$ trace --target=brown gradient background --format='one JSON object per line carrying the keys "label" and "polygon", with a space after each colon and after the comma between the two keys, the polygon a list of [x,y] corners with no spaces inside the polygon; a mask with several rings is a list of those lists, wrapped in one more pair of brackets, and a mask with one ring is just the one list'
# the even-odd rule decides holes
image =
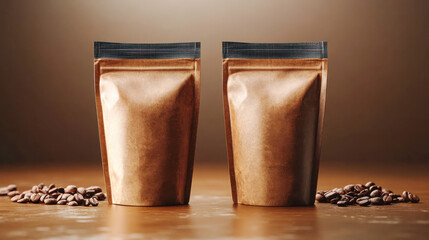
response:
{"label": "brown gradient background", "polygon": [[347,169],[364,166],[381,168],[384,162],[389,167],[416,169],[429,166],[429,100],[428,81],[429,1],[347,1],[343,0],[329,1],[230,1],[226,0],[196,1],[2,1],[0,11],[0,115],[0,164],[4,166],[12,164],[54,164],[59,163],[84,164],[88,163],[101,164],[96,115],[93,81],[93,41],[139,42],[143,43],[197,41],[202,42],[202,76],[201,105],[196,154],[196,163],[212,163],[227,165],[222,100],[221,41],[272,42],[295,42],[327,40],[329,48],[328,92],[322,155],[322,166],[338,166]]}

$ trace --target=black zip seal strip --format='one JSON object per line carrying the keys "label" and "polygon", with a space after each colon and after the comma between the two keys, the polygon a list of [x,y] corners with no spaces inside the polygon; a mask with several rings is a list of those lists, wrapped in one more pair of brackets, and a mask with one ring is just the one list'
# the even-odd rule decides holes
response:
{"label": "black zip seal strip", "polygon": [[165,59],[188,58],[195,59],[200,58],[200,42],[172,43],[161,43],[147,44],[125,43],[102,42],[96,41],[94,44],[94,56],[97,60],[98,58],[121,59]]}
{"label": "black zip seal strip", "polygon": [[327,45],[327,41],[322,41],[320,42],[289,43],[254,43],[232,42],[222,42],[222,48],[223,58],[233,58],[256,59],[275,59],[310,58],[308,59],[317,58],[328,58]]}

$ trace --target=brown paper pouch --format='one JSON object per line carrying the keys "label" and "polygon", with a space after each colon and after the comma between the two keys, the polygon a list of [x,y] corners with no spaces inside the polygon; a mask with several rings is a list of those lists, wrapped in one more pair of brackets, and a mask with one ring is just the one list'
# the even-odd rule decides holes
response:
{"label": "brown paper pouch", "polygon": [[200,43],[141,44],[94,42],[95,89],[101,149],[106,186],[109,203],[125,205],[142,206],[177,205],[187,204],[189,200],[191,184],[198,117],[200,89]]}
{"label": "brown paper pouch", "polygon": [[265,206],[298,206],[313,205],[316,191],[326,94],[327,74],[327,42],[275,44],[223,42],[223,95],[229,165],[233,199],[234,203]]}

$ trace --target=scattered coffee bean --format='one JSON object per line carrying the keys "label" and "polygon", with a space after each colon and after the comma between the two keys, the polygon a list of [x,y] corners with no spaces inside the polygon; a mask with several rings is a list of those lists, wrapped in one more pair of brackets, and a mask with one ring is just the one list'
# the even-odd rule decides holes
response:
{"label": "scattered coffee bean", "polygon": [[[43,183],[39,184],[34,186],[29,190],[24,191],[20,194],[17,190],[16,185],[11,185],[0,188],[0,195],[4,196],[8,195],[11,199],[12,202],[25,203],[31,202],[32,203],[43,203],[47,205],[51,205],[55,204],[59,205],[63,205],[67,204],[71,206],[76,206],[80,205],[87,206],[98,206],[98,201],[102,201],[107,198],[105,193],[103,193],[101,188],[97,186],[92,186],[87,188],[83,187],[77,187],[74,185],[69,185],[65,188],[61,187],[56,187],[54,183],[47,186]],[[341,200],[340,194],[334,192],[335,201]]]}
{"label": "scattered coffee bean", "polygon": [[38,203],[40,200],[41,196],[35,193],[31,195],[30,199],[32,203]]}
{"label": "scattered coffee bean", "polygon": [[79,205],[76,201],[72,201],[68,203],[67,204],[67,205],[72,206],[78,206]]}
{"label": "scattered coffee bean", "polygon": [[358,202],[359,205],[362,206],[369,206],[371,202],[367,199],[365,199],[363,200]]}
{"label": "scattered coffee bean", "polygon": [[12,200],[10,201],[14,202],[18,201],[20,199],[20,195],[16,195],[10,199]]}
{"label": "scattered coffee bean", "polygon": [[81,194],[82,195],[84,195],[86,193],[86,189],[83,187],[79,187],[78,189],[77,187],[77,192]]}
{"label": "scattered coffee bean", "polygon": [[30,202],[30,198],[26,197],[23,198],[18,200],[17,199],[17,203],[26,203]]}
{"label": "scattered coffee bean", "polygon": [[7,195],[11,198],[15,196],[15,195],[19,195],[20,193],[18,191],[14,190],[14,191],[7,192],[9,193]]}
{"label": "scattered coffee bean", "polygon": [[412,203],[417,203],[421,200],[420,199],[417,195],[413,194],[409,194],[408,197]]}
{"label": "scattered coffee bean", "polygon": [[[408,202],[417,203],[420,201],[419,197],[409,192],[405,191],[401,194],[395,194],[390,190],[377,185],[374,182],[370,181],[363,185],[361,184],[349,184],[341,188],[335,188],[331,190],[327,191],[318,190],[315,199],[320,203],[330,202],[331,203],[343,207],[357,204],[361,206],[378,205],[388,205],[392,203]],[[104,193],[100,194],[100,196],[98,193],[94,195],[95,199],[101,200],[101,199],[106,197]]]}
{"label": "scattered coffee bean", "polygon": [[89,200],[92,206],[98,206],[98,204],[99,204],[97,199],[93,197],[94,198],[90,198]]}
{"label": "scattered coffee bean", "polygon": [[45,204],[48,205],[56,204],[57,202],[55,198],[46,198],[44,201]]}
{"label": "scattered coffee bean", "polygon": [[74,185],[69,185],[64,189],[65,191],[65,193],[73,194],[76,193],[77,189],[78,188]]}

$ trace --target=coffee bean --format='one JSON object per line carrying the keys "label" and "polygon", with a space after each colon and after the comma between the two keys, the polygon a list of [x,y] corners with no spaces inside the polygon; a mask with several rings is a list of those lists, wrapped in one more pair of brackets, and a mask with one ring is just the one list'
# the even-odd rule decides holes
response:
{"label": "coffee bean", "polygon": [[[93,196],[97,198],[97,200],[102,201],[106,199],[107,197],[105,193],[100,192],[98,193],[97,193]],[[325,197],[325,202],[327,202],[326,198]]]}
{"label": "coffee bean", "polygon": [[7,187],[7,191],[10,191],[8,192],[12,191],[16,191],[17,190],[17,186],[14,184],[9,185]]}
{"label": "coffee bean", "polygon": [[334,198],[339,197],[340,197],[340,193],[339,195],[338,193],[333,191],[334,192],[330,192],[325,194],[325,198],[329,200],[329,201]]}
{"label": "coffee bean", "polygon": [[348,184],[350,185],[346,185],[343,189],[345,190],[343,191],[349,192],[354,191],[354,185],[352,184]]}
{"label": "coffee bean", "polygon": [[343,188],[336,188],[332,190],[335,192],[336,192],[341,195],[345,194],[345,192]]}
{"label": "coffee bean", "polygon": [[68,202],[74,201],[75,198],[74,195],[70,195],[67,199],[67,203]]}
{"label": "coffee bean", "polygon": [[38,186],[34,185],[36,186],[33,186],[31,191],[34,193],[38,193],[40,191]]}
{"label": "coffee bean", "polygon": [[382,193],[392,193],[392,191],[384,188],[382,188],[381,192],[382,190]]}
{"label": "coffee bean", "polygon": [[98,206],[98,204],[99,204],[97,199],[93,197],[89,199],[90,202],[92,206]]}
{"label": "coffee bean", "polygon": [[41,191],[41,192],[46,193],[48,193],[49,189],[48,186],[44,186]]}
{"label": "coffee bean", "polygon": [[375,183],[371,181],[370,181],[366,183],[365,186],[366,187],[368,188],[374,185],[375,185]]}
{"label": "coffee bean", "polygon": [[383,203],[383,201],[381,197],[372,197],[374,198],[370,198],[370,202],[375,205],[382,205]]}
{"label": "coffee bean", "polygon": [[79,187],[78,189],[77,187],[77,192],[81,194],[82,195],[84,195],[86,193],[86,189],[83,187]]}
{"label": "coffee bean", "polygon": [[57,191],[60,193],[65,193],[65,191],[63,187],[57,187]]}
{"label": "coffee bean", "polygon": [[44,201],[45,204],[48,205],[56,204],[57,202],[55,198],[45,198]]}
{"label": "coffee bean", "polygon": [[342,199],[340,197],[336,197],[331,199],[330,200],[330,201],[331,204],[335,204],[340,200]]}
{"label": "coffee bean", "polygon": [[94,193],[98,193],[102,192],[102,190],[99,186],[93,186],[89,187],[85,190],[93,190],[96,192]]}
{"label": "coffee bean", "polygon": [[41,196],[35,193],[33,194],[32,194],[30,198],[31,202],[36,203],[38,203],[40,200]]}
{"label": "coffee bean", "polygon": [[61,201],[57,201],[57,205],[63,205],[67,204],[67,201],[65,200],[59,200]]}
{"label": "coffee bean", "polygon": [[356,203],[357,197],[352,197],[354,198],[350,199],[349,204],[354,205]]}
{"label": "coffee bean", "polygon": [[421,200],[420,199],[417,195],[413,194],[410,193],[408,196],[408,197],[412,203],[417,203]]}
{"label": "coffee bean", "polygon": [[361,184],[356,184],[354,187],[354,188],[356,192],[360,192],[364,189],[366,189],[364,188],[366,187]]}
{"label": "coffee bean", "polygon": [[55,184],[51,184],[48,186],[48,190],[55,188]]}
{"label": "coffee bean", "polygon": [[10,199],[12,200],[10,201],[14,202],[18,201],[20,199],[20,195],[16,195]]}
{"label": "coffee bean", "polygon": [[61,195],[58,195],[57,199],[56,197],[57,202],[62,200],[62,198],[63,194],[59,194]]}
{"label": "coffee bean", "polygon": [[65,191],[65,193],[73,194],[76,193],[77,189],[78,188],[74,185],[69,185],[64,189]]}
{"label": "coffee bean", "polygon": [[17,203],[26,203],[30,202],[30,198],[26,197],[23,198],[18,200],[17,199]]}
{"label": "coffee bean", "polygon": [[76,201],[72,201],[68,203],[67,204],[67,205],[72,206],[78,206],[79,205]]}
{"label": "coffee bean", "polygon": [[71,194],[65,193],[61,195],[61,197],[62,195],[61,200],[67,200],[68,197],[72,195]]}
{"label": "coffee bean", "polygon": [[83,195],[79,193],[76,193],[74,196],[76,202],[80,203],[78,204],[82,203],[82,202],[84,199]]}
{"label": "coffee bean", "polygon": [[370,205],[371,202],[367,199],[363,199],[365,200],[362,200],[358,202],[357,203],[361,206],[366,206]]}
{"label": "coffee bean", "polygon": [[[324,196],[324,195],[317,193],[316,196],[316,200],[319,202],[325,202],[327,201],[325,197]],[[95,193],[95,197],[99,200],[100,200],[97,193],[96,195]]]}
{"label": "coffee bean", "polygon": [[377,189],[375,190],[370,193],[370,197],[372,198],[379,197],[381,196],[381,192]]}
{"label": "coffee bean", "polygon": [[360,197],[366,196],[369,195],[370,191],[369,193],[369,189],[363,189],[363,190],[359,192],[357,196]]}
{"label": "coffee bean", "polygon": [[39,200],[40,202],[44,202],[45,199],[49,197],[48,196],[47,194],[43,194],[40,198]]}
{"label": "coffee bean", "polygon": [[44,189],[42,188],[46,185],[44,183],[40,183],[38,186],[39,190]]}
{"label": "coffee bean", "polygon": [[20,193],[18,191],[14,190],[15,191],[10,191],[7,195],[11,198],[15,196],[15,195],[19,195]]}
{"label": "coffee bean", "polygon": [[9,192],[7,188],[5,187],[1,188],[0,189],[0,196],[6,196],[8,193]]}
{"label": "coffee bean", "polygon": [[54,188],[51,188],[48,190],[48,194],[53,194],[58,192],[58,189],[56,187],[52,187]]}
{"label": "coffee bean", "polygon": [[347,201],[341,200],[337,202],[337,205],[341,207],[346,207],[348,203]]}
{"label": "coffee bean", "polygon": [[378,190],[378,186],[376,185],[371,185],[373,186],[369,187],[369,191],[371,192],[375,190]]}
{"label": "coffee bean", "polygon": [[84,204],[82,205],[86,206],[90,206],[90,200],[88,199],[84,199]]}
{"label": "coffee bean", "polygon": [[404,202],[408,202],[409,201],[408,194],[409,196],[409,192],[405,191],[403,191],[402,196]]}
{"label": "coffee bean", "polygon": [[89,189],[90,190],[86,189],[85,191],[86,191],[84,195],[86,197],[84,198],[89,198],[95,195],[95,190]]}
{"label": "coffee bean", "polygon": [[393,198],[389,195],[384,195],[382,199],[383,199],[384,204],[391,204],[393,200]]}

